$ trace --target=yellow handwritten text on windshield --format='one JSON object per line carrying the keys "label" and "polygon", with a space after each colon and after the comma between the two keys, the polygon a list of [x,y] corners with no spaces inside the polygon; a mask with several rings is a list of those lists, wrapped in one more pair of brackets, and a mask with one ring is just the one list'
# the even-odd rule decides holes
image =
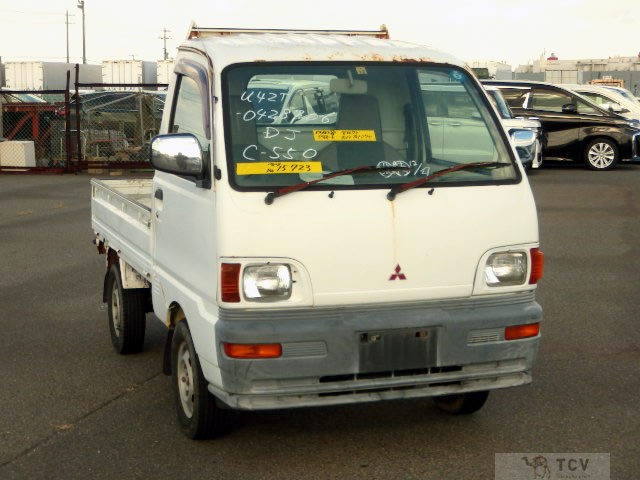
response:
{"label": "yellow handwritten text on windshield", "polygon": [[376,141],[375,130],[313,130],[313,136],[315,141],[351,141],[374,142]]}
{"label": "yellow handwritten text on windshield", "polygon": [[299,161],[295,162],[262,162],[240,163],[236,164],[236,175],[273,174],[287,174],[310,173],[322,173],[322,164],[318,161],[302,162]]}

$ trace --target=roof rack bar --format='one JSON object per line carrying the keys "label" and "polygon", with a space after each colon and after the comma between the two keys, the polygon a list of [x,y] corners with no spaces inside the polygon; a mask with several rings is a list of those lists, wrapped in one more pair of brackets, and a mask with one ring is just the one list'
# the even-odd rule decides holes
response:
{"label": "roof rack bar", "polygon": [[255,34],[303,34],[336,35],[359,36],[367,36],[385,39],[389,39],[389,33],[386,25],[381,25],[380,30],[369,31],[365,30],[317,30],[295,29],[263,29],[241,28],[221,28],[199,27],[192,21],[187,37],[188,39],[201,38],[207,36],[222,36],[246,33]]}

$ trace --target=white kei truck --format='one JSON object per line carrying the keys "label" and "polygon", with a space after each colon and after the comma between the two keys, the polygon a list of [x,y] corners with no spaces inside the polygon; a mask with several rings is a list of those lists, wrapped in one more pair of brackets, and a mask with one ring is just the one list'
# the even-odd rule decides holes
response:
{"label": "white kei truck", "polygon": [[[150,160],[155,170],[152,178],[91,180],[92,227],[97,248],[106,258],[104,294],[113,345],[120,354],[139,352],[144,345],[146,313],[152,312],[168,327],[163,368],[171,377],[179,424],[189,438],[220,436],[231,427],[229,410],[283,409],[433,396],[436,405],[448,413],[473,413],[483,406],[490,390],[529,384],[539,343],[542,309],[535,299],[536,285],[543,272],[536,207],[528,179],[494,108],[472,71],[455,58],[428,47],[389,39],[385,26],[375,31],[322,31],[201,28],[192,23],[187,40],[178,49],[159,134],[150,143]],[[455,85],[462,94],[437,98],[435,84]]]}

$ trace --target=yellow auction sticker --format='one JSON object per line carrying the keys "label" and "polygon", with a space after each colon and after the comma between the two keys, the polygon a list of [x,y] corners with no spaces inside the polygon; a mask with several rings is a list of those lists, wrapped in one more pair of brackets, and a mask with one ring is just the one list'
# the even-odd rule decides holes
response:
{"label": "yellow auction sticker", "polygon": [[305,173],[309,172],[314,173],[322,173],[322,164],[318,161],[311,161],[307,162],[298,161],[294,162],[262,162],[240,163],[236,164],[236,175],[243,175],[270,174],[290,174]]}
{"label": "yellow auction sticker", "polygon": [[314,141],[352,141],[375,142],[376,140],[375,130],[313,130]]}

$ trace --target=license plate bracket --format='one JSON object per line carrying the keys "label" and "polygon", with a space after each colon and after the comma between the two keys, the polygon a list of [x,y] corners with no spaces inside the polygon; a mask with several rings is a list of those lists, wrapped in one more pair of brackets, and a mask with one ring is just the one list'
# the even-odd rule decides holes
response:
{"label": "license plate bracket", "polygon": [[437,330],[433,328],[418,328],[387,329],[357,332],[357,340],[359,348],[359,372],[380,372],[424,368],[436,365],[437,355]]}

